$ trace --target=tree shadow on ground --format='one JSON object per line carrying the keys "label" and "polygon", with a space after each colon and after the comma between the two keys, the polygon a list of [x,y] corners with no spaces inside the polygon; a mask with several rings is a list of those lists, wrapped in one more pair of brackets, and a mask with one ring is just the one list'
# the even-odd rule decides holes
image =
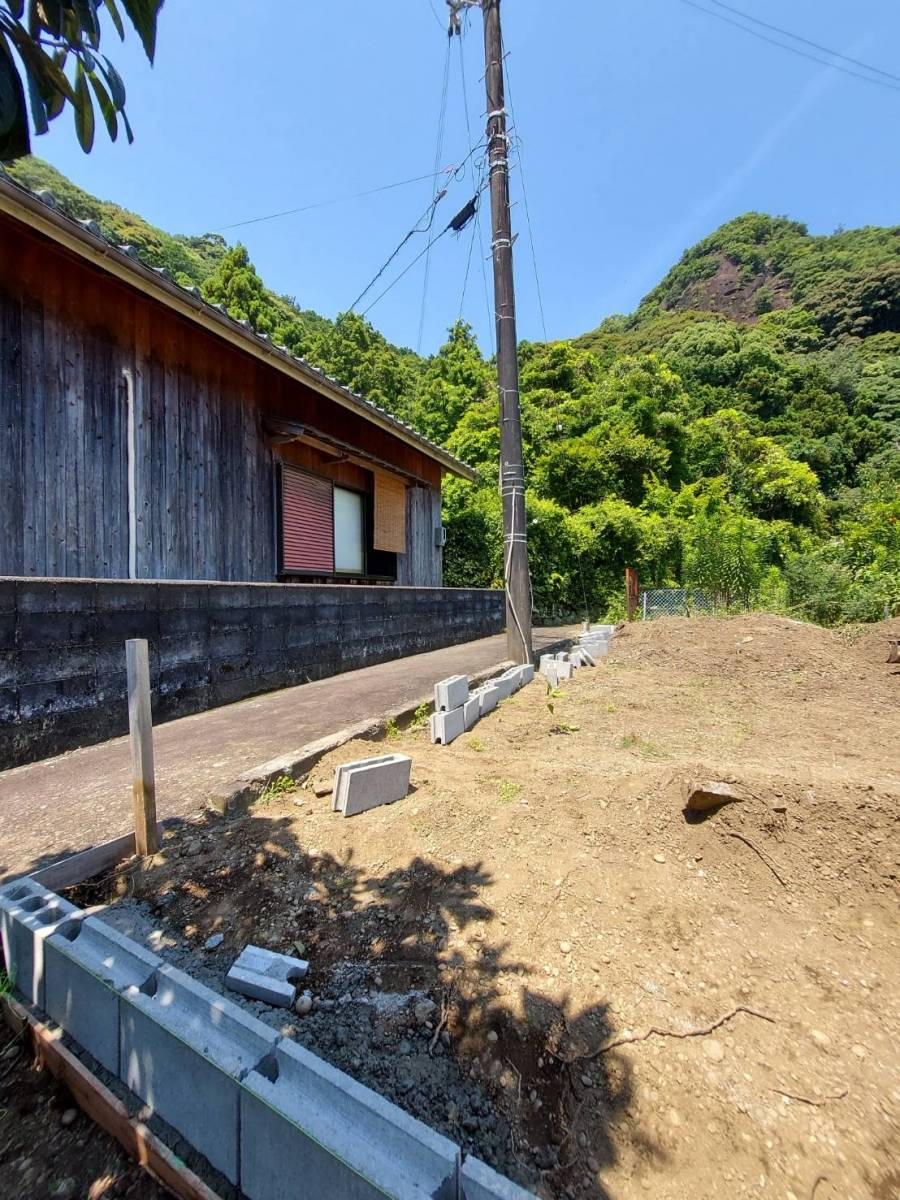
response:
{"label": "tree shadow on ground", "polygon": [[[665,1163],[665,1151],[643,1136],[628,1117],[633,1082],[627,1061],[616,1053],[595,1053],[615,1032],[605,999],[579,1008],[570,996],[544,993],[541,966],[514,952],[488,900],[494,879],[479,861],[444,866],[419,856],[403,866],[366,869],[348,852],[344,857],[308,849],[298,841],[292,820],[260,811],[232,823],[212,815],[199,822],[174,821],[164,832],[160,855],[133,861],[65,893],[81,906],[136,900],[178,947],[177,963],[206,982],[221,980],[237,953],[249,942],[309,958],[316,1005],[308,1017],[272,1010],[268,1016],[293,1037],[543,1197],[611,1200],[603,1181],[625,1141],[650,1169]],[[222,947],[210,954],[202,947],[211,934],[223,933]]]}

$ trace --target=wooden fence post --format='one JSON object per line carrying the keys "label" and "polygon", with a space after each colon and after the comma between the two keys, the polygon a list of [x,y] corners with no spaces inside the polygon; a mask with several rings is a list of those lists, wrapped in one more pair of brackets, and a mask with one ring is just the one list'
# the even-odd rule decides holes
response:
{"label": "wooden fence post", "polygon": [[145,639],[126,640],[126,653],[129,723],[132,755],[135,852],[142,857],[156,853],[159,847],[156,814],[155,785],[148,644]]}
{"label": "wooden fence post", "polygon": [[627,617],[628,621],[633,621],[635,618],[639,597],[639,582],[637,569],[632,568],[626,568],[625,575],[626,597]]}

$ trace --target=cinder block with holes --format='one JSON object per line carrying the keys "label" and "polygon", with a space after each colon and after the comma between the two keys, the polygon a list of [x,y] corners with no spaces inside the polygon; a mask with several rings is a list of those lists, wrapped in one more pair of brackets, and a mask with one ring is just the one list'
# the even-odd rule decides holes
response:
{"label": "cinder block with holes", "polygon": [[430,718],[430,728],[431,742],[435,744],[448,745],[464,732],[465,728],[464,708],[460,707],[447,712],[434,712]]}
{"label": "cinder block with holes", "polygon": [[156,991],[149,995],[128,987],[120,999],[120,1079],[161,1118],[177,1129],[186,1140],[232,1183],[238,1183],[240,1081],[272,1052],[278,1040],[277,1032],[176,969],[165,965],[155,974]]}
{"label": "cinder block with holes", "polygon": [[460,1200],[534,1200],[534,1195],[505,1177],[500,1175],[478,1159],[472,1156],[467,1156],[462,1163],[459,1175],[459,1190]]}
{"label": "cinder block with holes", "polygon": [[479,714],[481,718],[496,708],[502,696],[502,692],[493,682],[489,682],[476,690],[472,695],[477,697],[479,702]]}
{"label": "cinder block with holes", "polygon": [[45,942],[64,923],[81,912],[75,906],[31,880],[26,878],[14,881],[0,889],[0,921],[4,958],[15,988],[29,1003],[45,1009]]}
{"label": "cinder block with holes", "polygon": [[241,1088],[241,1191],[252,1200],[288,1200],[297,1195],[355,1200],[458,1200],[458,1150],[456,1145],[302,1047],[286,1039],[279,1042],[274,1054],[244,1079]]}
{"label": "cinder block with holes", "polygon": [[45,1006],[48,1015],[108,1070],[117,1076],[120,1072],[119,1045],[119,994],[128,987],[143,990],[163,963],[160,958],[96,917],[79,915],[65,922],[47,939],[44,947],[46,971]]}
{"label": "cinder block with holes", "polygon": [[457,675],[438,682],[434,688],[434,706],[435,712],[448,712],[462,706],[470,695],[467,676]]}
{"label": "cinder block with holes", "polygon": [[294,1004],[299,984],[306,978],[310,964],[304,960],[280,954],[248,944],[237,958],[225,978],[226,986],[242,994],[269,1004],[289,1008]]}
{"label": "cinder block with holes", "polygon": [[408,794],[412,759],[407,756],[400,754],[378,756],[341,765],[336,769],[334,781],[332,808],[348,817],[378,806],[396,802]]}

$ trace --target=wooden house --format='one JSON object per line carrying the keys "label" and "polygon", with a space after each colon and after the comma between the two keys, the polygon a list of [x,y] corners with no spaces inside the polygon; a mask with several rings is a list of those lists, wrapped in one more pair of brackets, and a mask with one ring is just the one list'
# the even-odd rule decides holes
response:
{"label": "wooden house", "polygon": [[0,576],[154,580],[362,582],[436,588],[442,581],[441,480],[446,472],[471,479],[475,472],[410,427],[203,300],[197,289],[178,286],[165,272],[143,264],[128,246],[110,245],[94,223],[68,219],[47,192],[35,196],[0,174]]}

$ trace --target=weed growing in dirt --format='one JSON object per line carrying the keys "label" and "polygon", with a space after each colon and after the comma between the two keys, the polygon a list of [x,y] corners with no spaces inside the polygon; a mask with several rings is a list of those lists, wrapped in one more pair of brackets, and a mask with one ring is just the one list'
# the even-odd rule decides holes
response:
{"label": "weed growing in dirt", "polygon": [[665,751],[650,740],[632,732],[623,736],[619,742],[619,748],[626,750],[630,750],[644,757],[657,758],[666,757]]}
{"label": "weed growing in dirt", "polygon": [[565,722],[560,722],[551,728],[551,734],[571,734],[580,731],[580,726]]}
{"label": "weed growing in dirt", "polygon": [[396,741],[400,736],[400,730],[395,719],[390,717],[385,724],[385,734],[388,741]]}
{"label": "weed growing in dirt", "polygon": [[470,738],[468,743],[470,748],[476,752],[480,753],[484,751],[484,744],[480,738],[476,737]]}
{"label": "weed growing in dirt", "polygon": [[500,779],[498,786],[499,802],[505,804],[510,803],[520,795],[522,790],[522,785],[515,781],[507,779]]}
{"label": "weed growing in dirt", "polygon": [[0,969],[0,998],[3,998],[11,994],[14,986],[15,978],[15,967],[10,972],[5,969]]}
{"label": "weed growing in dirt", "polygon": [[609,714],[613,714],[619,712],[619,706],[612,702],[607,702],[605,705],[605,712]]}
{"label": "weed growing in dirt", "polygon": [[259,796],[257,803],[264,805],[296,789],[297,785],[296,781],[290,776],[286,775],[282,775],[271,781]]}
{"label": "weed growing in dirt", "polygon": [[431,706],[428,702],[424,702],[416,708],[409,728],[413,731],[419,730],[425,727],[428,723],[431,711]]}

